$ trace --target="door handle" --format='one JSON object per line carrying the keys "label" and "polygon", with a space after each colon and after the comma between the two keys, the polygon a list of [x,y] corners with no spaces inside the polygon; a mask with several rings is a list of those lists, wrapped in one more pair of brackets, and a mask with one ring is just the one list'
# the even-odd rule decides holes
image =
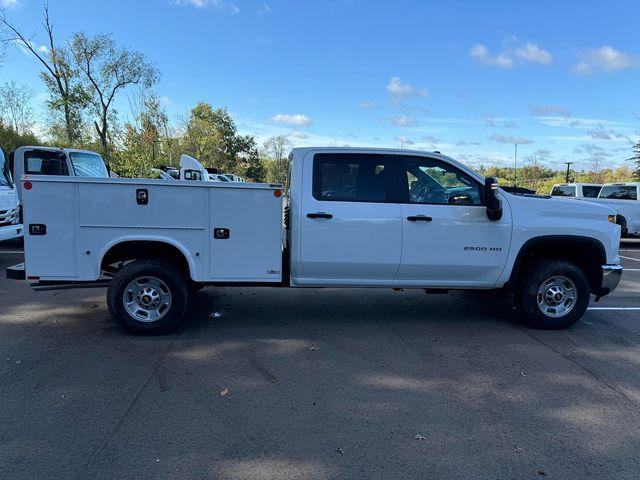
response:
{"label": "door handle", "polygon": [[313,219],[319,218],[330,219],[333,217],[331,214],[323,212],[319,212],[315,213],[309,213],[308,212],[307,217]]}
{"label": "door handle", "polygon": [[432,217],[430,217],[423,215],[419,215],[415,216],[408,216],[407,219],[409,221],[421,221],[428,222],[432,221]]}

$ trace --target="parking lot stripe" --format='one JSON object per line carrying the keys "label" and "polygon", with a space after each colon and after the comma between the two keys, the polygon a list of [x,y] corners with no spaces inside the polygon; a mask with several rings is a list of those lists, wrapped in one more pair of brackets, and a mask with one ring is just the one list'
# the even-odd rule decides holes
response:
{"label": "parking lot stripe", "polygon": [[629,260],[633,260],[639,262],[640,262],[640,259],[638,259],[631,257],[624,256],[620,255],[620,259],[621,258]]}
{"label": "parking lot stripe", "polygon": [[612,311],[640,311],[640,307],[588,307],[587,310],[593,310]]}
{"label": "parking lot stripe", "polygon": [[6,251],[0,251],[0,254],[21,254],[24,252],[22,251],[15,251],[7,250],[9,251],[4,250]]}

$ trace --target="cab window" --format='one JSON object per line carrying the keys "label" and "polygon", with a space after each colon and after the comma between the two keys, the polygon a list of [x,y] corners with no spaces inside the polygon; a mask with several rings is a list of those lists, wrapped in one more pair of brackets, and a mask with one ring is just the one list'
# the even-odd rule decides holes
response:
{"label": "cab window", "polygon": [[637,187],[632,185],[610,185],[608,186],[603,186],[600,194],[600,198],[616,199],[629,200],[637,200]]}
{"label": "cab window", "polygon": [[313,168],[313,195],[315,199],[323,201],[376,202],[385,202],[389,198],[388,193],[389,182],[385,165],[385,157],[381,155],[369,154],[315,154]]}
{"label": "cab window", "polygon": [[466,205],[482,205],[481,188],[479,182],[450,164],[436,159],[423,157],[403,157],[399,163],[399,183],[400,195],[406,203],[427,204]]}
{"label": "cab window", "polygon": [[583,185],[582,190],[583,197],[590,198],[597,198],[600,191],[602,187],[598,186],[584,186]]}
{"label": "cab window", "polygon": [[576,195],[576,187],[574,186],[556,186],[552,188],[551,196],[571,197],[575,197]]}
{"label": "cab window", "polygon": [[30,151],[25,153],[25,164],[24,173],[29,174],[51,175],[66,176],[69,174],[66,161],[65,155],[62,153],[46,151]]}

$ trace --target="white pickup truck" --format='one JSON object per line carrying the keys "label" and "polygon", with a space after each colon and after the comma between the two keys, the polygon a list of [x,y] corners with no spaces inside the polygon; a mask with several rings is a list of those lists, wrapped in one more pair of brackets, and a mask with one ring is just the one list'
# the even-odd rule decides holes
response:
{"label": "white pickup truck", "polygon": [[616,221],[621,225],[622,231],[622,235],[640,235],[640,182],[627,182],[623,183],[607,183],[603,185],[598,197],[594,201],[612,208],[616,211],[618,220]]}
{"label": "white pickup truck", "polygon": [[304,148],[291,151],[290,191],[283,193],[281,184],[265,184],[37,176],[23,176],[25,211],[25,265],[7,268],[7,277],[32,280],[36,289],[108,286],[107,301],[112,316],[128,331],[138,334],[157,334],[172,330],[187,313],[192,292],[204,285],[244,285],[294,287],[369,287],[420,288],[433,293],[456,288],[510,291],[524,321],[537,328],[565,328],[580,319],[594,293],[597,299],[615,289],[623,272],[618,253],[620,230],[611,209],[585,202],[505,193],[492,178],[484,178],[464,165],[438,153],[402,150],[340,148]]}

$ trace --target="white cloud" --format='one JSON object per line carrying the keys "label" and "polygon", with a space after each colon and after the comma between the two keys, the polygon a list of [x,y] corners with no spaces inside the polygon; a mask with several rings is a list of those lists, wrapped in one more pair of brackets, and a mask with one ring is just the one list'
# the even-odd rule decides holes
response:
{"label": "white cloud", "polygon": [[364,109],[371,108],[372,108],[376,106],[376,103],[372,101],[363,101],[358,105],[362,108],[366,108]]}
{"label": "white cloud", "polygon": [[484,64],[506,69],[510,69],[514,67],[514,62],[512,58],[504,54],[491,55],[487,47],[482,44],[474,44],[470,51],[470,54],[472,58]]}
{"label": "white cloud", "polygon": [[[512,69],[518,66],[526,64],[538,64],[548,66],[553,62],[553,58],[550,52],[533,43],[529,43],[505,50],[493,55],[486,46],[482,44],[477,44],[473,45],[470,51],[470,55],[474,60],[487,65],[505,69]],[[510,37],[511,42],[516,40]]]}
{"label": "white cloud", "polygon": [[295,138],[300,139],[308,139],[309,137],[306,133],[298,131],[290,131],[288,135]]}
{"label": "white cloud", "polygon": [[235,14],[239,13],[240,11],[239,7],[234,3],[224,0],[175,0],[174,4],[181,6],[192,6],[198,8],[212,8],[226,13]]}
{"label": "white cloud", "polygon": [[20,0],[0,0],[0,8],[4,9],[8,9],[15,8],[21,5],[21,4]]}
{"label": "white cloud", "polygon": [[583,51],[579,55],[579,62],[573,65],[572,72],[581,75],[588,75],[592,73],[596,70],[613,71],[640,67],[640,58],[620,51],[610,46],[603,46],[598,48]]}
{"label": "white cloud", "polygon": [[427,90],[423,88],[416,88],[408,84],[402,83],[400,77],[394,76],[396,77],[391,77],[386,87],[386,89],[391,95],[395,100],[401,100],[405,98],[410,96],[425,97],[427,94]]}
{"label": "white cloud", "polygon": [[44,54],[48,54],[49,50],[48,49],[45,45],[41,45],[37,47],[37,51]]}
{"label": "white cloud", "polygon": [[547,51],[532,43],[528,43],[521,47],[517,48],[515,52],[515,56],[525,62],[532,63],[538,63],[544,65],[550,65],[552,62],[552,55]]}
{"label": "white cloud", "polygon": [[407,137],[402,135],[399,135],[393,138],[395,140],[402,145],[400,146],[411,145],[415,145],[415,142]]}
{"label": "white cloud", "polygon": [[305,115],[297,113],[295,114],[278,114],[271,118],[272,121],[279,123],[301,127],[305,127],[311,124],[311,119]]}
{"label": "white cloud", "polygon": [[552,116],[560,116],[564,118],[568,118],[572,115],[571,111],[567,108],[559,105],[548,104],[546,105],[539,105],[531,107],[532,111],[535,116],[547,117]]}
{"label": "white cloud", "polygon": [[161,103],[166,106],[170,106],[174,103],[173,102],[170,97],[166,96],[160,96],[159,99],[160,103]]}
{"label": "white cloud", "polygon": [[412,117],[405,115],[399,115],[392,118],[392,123],[393,123],[398,126],[403,127],[410,127],[415,125],[415,119]]}
{"label": "white cloud", "polygon": [[515,144],[524,144],[533,143],[533,140],[518,136],[505,136],[501,134],[495,134],[489,138],[491,139],[489,140],[500,143]]}

